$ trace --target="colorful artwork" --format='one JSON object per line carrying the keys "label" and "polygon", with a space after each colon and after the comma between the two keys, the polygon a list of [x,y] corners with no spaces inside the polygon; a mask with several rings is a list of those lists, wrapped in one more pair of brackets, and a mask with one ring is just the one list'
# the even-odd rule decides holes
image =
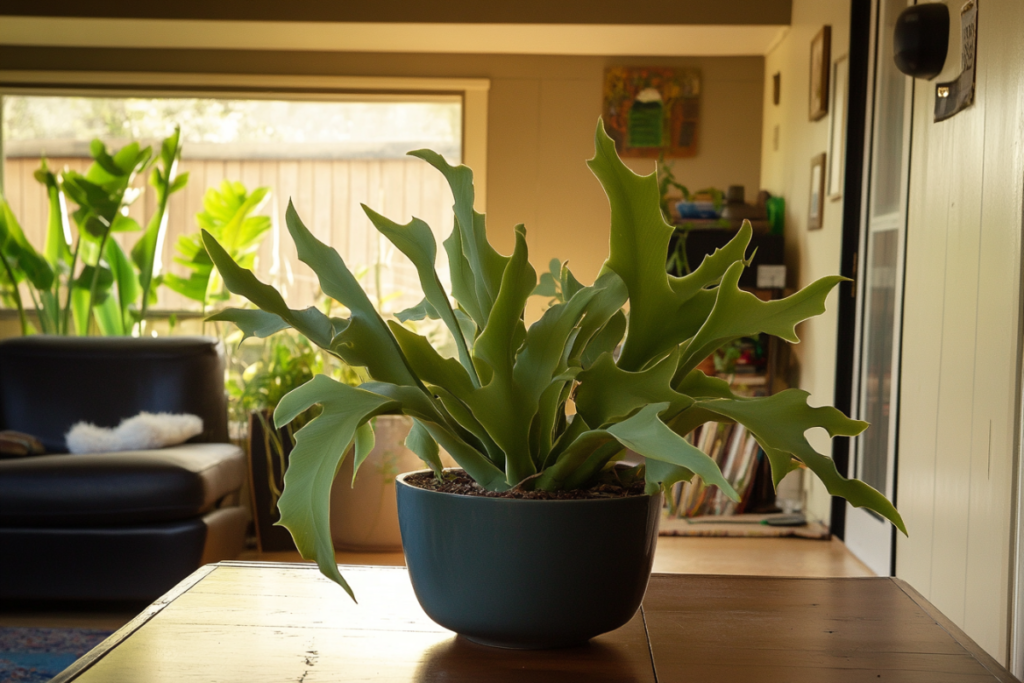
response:
{"label": "colorful artwork", "polygon": [[605,72],[603,117],[609,134],[615,141],[620,157],[657,158],[663,154],[667,158],[691,157],[697,154],[698,127],[700,110],[700,72],[694,69],[679,69],[648,67],[612,67]]}

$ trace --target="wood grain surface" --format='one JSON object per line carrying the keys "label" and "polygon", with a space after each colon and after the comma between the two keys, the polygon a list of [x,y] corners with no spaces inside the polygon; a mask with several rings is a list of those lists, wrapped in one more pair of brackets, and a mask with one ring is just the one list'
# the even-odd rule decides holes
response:
{"label": "wood grain surface", "polygon": [[418,606],[404,567],[346,567],[345,574],[357,594],[357,605],[309,564],[233,562],[208,567],[176,589],[62,675],[60,681],[117,683],[122,681],[173,682],[366,681],[400,682],[545,681],[760,681],[979,681],[1015,681],[990,659],[979,662],[979,648],[917,595],[912,596],[891,579],[798,579],[726,576],[653,575],[643,608],[629,624],[580,648],[534,651],[509,651],[476,645],[432,623]]}

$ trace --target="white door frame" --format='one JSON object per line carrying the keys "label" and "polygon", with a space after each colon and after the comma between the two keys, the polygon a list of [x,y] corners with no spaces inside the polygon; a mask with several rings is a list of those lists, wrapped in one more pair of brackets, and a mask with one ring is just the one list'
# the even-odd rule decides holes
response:
{"label": "white door frame", "polygon": [[[855,363],[852,386],[851,417],[864,419],[865,407],[862,392],[866,359],[864,339],[867,317],[870,311],[868,280],[873,234],[896,230],[898,239],[895,280],[897,288],[893,318],[894,323],[891,368],[891,410],[887,440],[889,456],[886,471],[886,490],[881,492],[895,502],[899,411],[898,406],[902,325],[902,298],[904,273],[909,165],[913,104],[913,79],[908,77],[904,97],[904,115],[900,209],[894,215],[877,218],[872,217],[874,157],[877,143],[876,106],[879,83],[880,34],[887,35],[883,26],[882,6],[887,0],[872,2],[869,72],[871,76],[866,100],[868,133],[864,142],[864,163],[861,181],[863,189],[861,203],[860,240],[858,248],[856,317],[854,351]],[[886,521],[862,509],[847,505],[844,541],[849,549],[878,575],[885,576],[892,575],[895,564],[895,529]],[[848,476],[857,476],[863,445],[862,438],[851,439]]]}

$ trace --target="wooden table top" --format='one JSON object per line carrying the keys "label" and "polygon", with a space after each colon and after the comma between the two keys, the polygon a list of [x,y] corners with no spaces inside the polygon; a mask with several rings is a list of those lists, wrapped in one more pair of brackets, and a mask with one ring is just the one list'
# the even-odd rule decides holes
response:
{"label": "wooden table top", "polygon": [[1017,680],[904,582],[887,578],[786,578],[655,574],[641,610],[629,624],[578,649],[513,651],[478,646],[437,626],[419,609],[404,567],[345,567],[344,572],[360,601],[357,605],[309,564],[226,562],[202,568],[54,680],[58,683],[269,682],[363,681],[404,682],[653,682],[862,682],[1012,682]]}

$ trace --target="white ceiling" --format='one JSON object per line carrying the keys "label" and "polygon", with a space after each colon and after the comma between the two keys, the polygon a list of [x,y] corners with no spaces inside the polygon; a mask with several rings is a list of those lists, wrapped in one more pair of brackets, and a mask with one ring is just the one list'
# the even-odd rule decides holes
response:
{"label": "white ceiling", "polygon": [[169,48],[441,53],[643,56],[757,56],[767,54],[781,39],[789,27],[778,25],[618,25],[361,23],[224,21],[19,17],[0,15],[0,44],[77,47]]}

